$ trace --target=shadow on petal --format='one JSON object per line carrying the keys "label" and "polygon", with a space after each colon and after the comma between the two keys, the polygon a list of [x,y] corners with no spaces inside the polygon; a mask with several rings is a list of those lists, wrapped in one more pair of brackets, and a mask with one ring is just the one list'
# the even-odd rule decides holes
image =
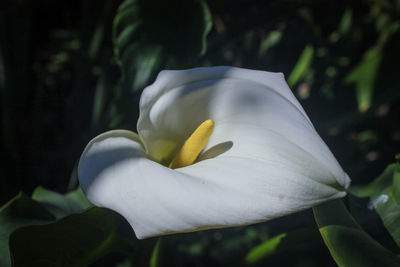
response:
{"label": "shadow on petal", "polygon": [[210,148],[200,155],[200,156],[197,161],[197,162],[208,159],[214,158],[226,152],[232,148],[233,146],[233,142],[231,141],[225,141],[227,142],[220,143]]}
{"label": "shadow on petal", "polygon": [[99,151],[90,151],[82,156],[79,164],[78,171],[78,175],[81,186],[85,190],[90,187],[90,186],[103,172],[112,168],[117,168],[119,164],[125,161],[130,160],[134,158],[145,158],[143,152],[130,148],[124,147],[120,147],[122,148],[102,149]]}

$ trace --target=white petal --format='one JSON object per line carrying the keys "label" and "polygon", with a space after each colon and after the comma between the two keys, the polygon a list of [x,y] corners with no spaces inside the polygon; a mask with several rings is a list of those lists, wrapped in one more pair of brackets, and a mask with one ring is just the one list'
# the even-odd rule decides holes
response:
{"label": "white petal", "polygon": [[[252,101],[257,101],[257,95],[248,95],[246,91],[249,86],[258,87],[264,91],[268,90],[285,100],[287,105],[291,105],[298,110],[295,112],[303,114],[305,120],[309,120],[304,111],[288,87],[281,73],[275,73],[229,67],[215,67],[211,68],[199,68],[180,71],[162,71],[157,78],[153,85],[146,88],[142,94],[140,102],[140,115],[138,123],[138,131],[144,143],[147,152],[157,160],[162,161],[161,151],[175,151],[179,149],[183,143],[198,125],[208,118],[215,120],[217,115],[223,119],[232,114],[238,104],[251,116],[250,121],[256,121],[264,115],[263,111],[265,103],[259,100],[257,105],[253,105]],[[223,99],[230,96],[236,97],[235,102],[229,103]],[[229,104],[221,107],[222,101]]]}
{"label": "white petal", "polygon": [[259,160],[244,158],[218,157],[212,160],[205,160],[189,167],[173,170],[163,166],[146,158],[140,143],[114,133],[111,137],[98,139],[89,145],[82,156],[78,170],[81,184],[88,198],[93,204],[113,209],[126,218],[133,228],[138,238],[144,238],[167,233],[182,232],[211,228],[248,224],[267,220],[316,205],[328,199],[344,196],[345,193],[307,178],[307,173],[300,173],[291,168],[285,168]]}
{"label": "white petal", "polygon": [[[167,146],[172,151],[177,151],[198,125],[207,119],[213,119],[215,123],[215,130],[207,146],[209,148],[225,142],[232,142],[232,148],[225,153],[240,156],[246,154],[251,157],[266,158],[271,157],[271,148],[264,144],[268,139],[270,135],[281,136],[281,141],[303,151],[301,157],[292,157],[289,149],[285,158],[297,161],[301,158],[308,162],[313,159],[313,164],[309,163],[306,167],[317,170],[323,169],[330,174],[324,177],[313,175],[323,183],[338,184],[343,188],[347,188],[350,181],[328,148],[316,132],[304,111],[287,86],[282,74],[227,67],[216,67],[214,68],[203,68],[181,71],[165,71],[160,74],[155,83],[144,90],[141,101],[138,131],[148,154],[157,160],[162,161]],[[168,155],[175,154],[168,151]]]}

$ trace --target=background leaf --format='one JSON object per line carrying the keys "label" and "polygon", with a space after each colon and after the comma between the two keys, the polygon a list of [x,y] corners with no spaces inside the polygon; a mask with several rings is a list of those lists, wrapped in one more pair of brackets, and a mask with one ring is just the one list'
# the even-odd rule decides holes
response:
{"label": "background leaf", "polygon": [[161,257],[162,251],[161,253],[162,247],[161,238],[159,238],[155,244],[150,260],[149,266],[152,267],[157,267],[162,266],[161,263]]}
{"label": "background leaf", "polygon": [[258,245],[249,251],[244,260],[244,264],[251,265],[259,263],[267,258],[280,252],[300,246],[305,243],[317,242],[321,240],[321,237],[316,229],[305,229],[291,232],[283,233],[273,237],[262,243]]}
{"label": "background leaf", "polygon": [[362,186],[354,186],[350,192],[359,197],[370,197],[370,209],[375,209],[382,220],[384,225],[387,229],[400,249],[400,195],[399,191],[400,185],[400,163],[396,163],[388,166],[382,174],[368,185]]}
{"label": "background leaf", "polygon": [[174,0],[170,1],[154,0],[125,0],[119,8],[114,21],[113,30],[114,52],[122,71],[122,79],[114,110],[114,115],[117,119],[112,121],[112,127],[129,124],[134,125],[137,117],[137,110],[131,107],[137,107],[138,101],[138,91],[142,90],[155,79],[156,74],[164,68],[184,68],[192,65],[206,50],[206,37],[212,25],[210,12],[205,1],[201,0],[192,0],[184,1]]}
{"label": "background leaf", "polygon": [[385,45],[390,35],[397,32],[400,26],[399,22],[392,23],[390,20],[381,18],[377,23],[381,30],[380,35],[375,45],[366,51],[362,59],[350,72],[345,79],[345,83],[350,84],[354,83],[355,85],[359,111],[364,112],[370,108],[371,103],[377,77],[381,62],[383,57]]}
{"label": "background leaf", "polygon": [[8,243],[10,235],[16,229],[28,225],[47,223],[55,220],[55,216],[39,203],[31,199],[23,193],[20,193],[3,206],[1,207],[0,212],[0,266],[11,266],[11,262]]}
{"label": "background leaf", "polygon": [[349,84],[353,83],[355,84],[358,104],[358,108],[360,112],[364,112],[370,108],[374,86],[375,82],[383,55],[383,52],[379,46],[372,48],[365,53],[362,60],[348,75],[344,81]]}
{"label": "background leaf", "polygon": [[59,193],[46,189],[42,187],[37,187],[32,195],[32,199],[37,201],[43,204],[52,214],[58,218],[74,213],[81,212],[93,205],[88,201],[81,188],[79,187],[75,190],[63,195]]}
{"label": "background leaf", "polygon": [[0,212],[0,266],[10,266],[11,262],[9,250],[9,237],[15,230],[25,226],[44,224],[51,222],[66,216],[72,213],[79,213],[91,206],[81,189],[81,187],[64,195],[38,186],[34,192],[32,198],[21,192],[15,197],[3,206],[1,207]]}
{"label": "background leaf", "polygon": [[313,208],[314,216],[324,241],[336,263],[340,266],[390,266],[399,266],[400,262],[400,257],[394,254],[390,251],[386,249],[364,232],[348,212],[341,200],[333,200]]}
{"label": "background leaf", "polygon": [[116,235],[116,231],[119,224],[120,216],[110,210],[94,207],[80,214],[76,214],[70,215],[56,222],[45,225],[23,227],[13,232],[10,238],[10,248],[13,264],[15,266],[86,266],[100,259],[111,252],[124,252],[132,250],[131,244]]}
{"label": "background leaf", "polygon": [[311,45],[307,45],[304,49],[299,58],[290,75],[289,74],[288,82],[289,86],[292,86],[299,82],[304,76],[307,72],[310,66],[313,59],[314,50],[312,46]]}

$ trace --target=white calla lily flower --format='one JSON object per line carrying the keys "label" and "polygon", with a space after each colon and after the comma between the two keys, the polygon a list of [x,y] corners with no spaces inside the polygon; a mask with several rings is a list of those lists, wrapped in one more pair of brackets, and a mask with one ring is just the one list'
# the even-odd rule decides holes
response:
{"label": "white calla lily flower", "polygon": [[[140,239],[163,234],[194,231],[204,229],[244,225],[268,220],[312,207],[328,200],[345,196],[350,180],[328,148],[316,132],[305,112],[288,87],[282,74],[228,67],[212,67],[175,71],[162,71],[154,83],[143,91],[140,102],[140,115],[137,126],[138,134],[123,130],[110,131],[95,138],[88,144],[80,159],[78,171],[79,181],[89,200],[95,205],[112,209],[126,218]],[[190,154],[195,146],[194,158],[185,164],[173,163],[181,152]]]}

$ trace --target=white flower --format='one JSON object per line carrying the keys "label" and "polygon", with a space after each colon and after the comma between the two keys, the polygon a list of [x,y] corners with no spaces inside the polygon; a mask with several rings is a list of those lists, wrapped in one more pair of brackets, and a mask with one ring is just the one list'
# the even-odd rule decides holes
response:
{"label": "white flower", "polygon": [[[137,127],[138,135],[130,131],[118,130],[105,133],[93,139],[86,148],[81,157],[78,170],[80,183],[88,198],[95,205],[109,208],[123,215],[133,228],[139,239],[157,235],[255,223],[268,220],[312,207],[328,200],[345,196],[350,180],[319,136],[303,109],[288,87],[282,74],[228,67],[213,67],[174,71],[164,71],[159,74],[155,82],[144,90],[140,102],[140,115]],[[209,119],[213,120],[215,125],[207,144],[193,165],[174,169],[167,167],[185,142],[200,124]]]}

